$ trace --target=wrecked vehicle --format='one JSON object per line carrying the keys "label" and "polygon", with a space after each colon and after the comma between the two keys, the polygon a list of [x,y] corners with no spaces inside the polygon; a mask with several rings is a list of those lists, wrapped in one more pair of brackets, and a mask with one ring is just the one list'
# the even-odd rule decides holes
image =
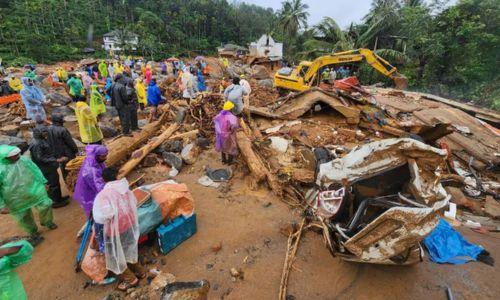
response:
{"label": "wrecked vehicle", "polygon": [[323,223],[325,240],[333,255],[351,261],[381,264],[412,264],[421,261],[423,253],[420,243],[438,224],[439,218],[436,212],[446,207],[450,198],[440,182],[440,172],[445,165],[446,151],[409,138],[395,138],[377,141],[358,146],[343,157],[326,162],[319,165],[316,183],[319,189],[309,191],[306,197],[316,217]]}

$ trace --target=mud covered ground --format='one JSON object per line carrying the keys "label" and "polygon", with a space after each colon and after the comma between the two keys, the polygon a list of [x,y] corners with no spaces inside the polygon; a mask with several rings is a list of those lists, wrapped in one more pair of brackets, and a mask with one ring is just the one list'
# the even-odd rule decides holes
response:
{"label": "mud covered ground", "polygon": [[[219,166],[219,156],[214,151],[205,151],[196,164],[183,170],[176,180],[187,184],[195,200],[198,223],[198,233],[166,256],[157,257],[157,263],[146,266],[174,274],[181,281],[206,279],[211,283],[210,299],[277,299],[287,239],[279,230],[291,222],[301,220],[298,213],[270,195],[265,187],[255,192],[248,190],[245,176],[238,171],[226,193],[199,185],[196,180],[203,174],[204,165]],[[500,273],[497,266],[493,267],[474,262],[459,266],[433,264],[426,257],[423,263],[409,267],[381,266],[351,263],[332,257],[323,244],[321,236],[313,232],[307,232],[299,248],[297,259],[291,273],[288,291],[296,299],[446,299],[445,287],[450,287],[456,299],[496,299],[500,293]],[[84,288],[87,278],[81,273],[74,273],[74,263],[78,245],[76,234],[84,222],[83,213],[75,202],[67,207],[55,210],[55,219],[60,228],[50,232],[42,231],[46,240],[35,249],[33,260],[17,269],[30,299],[102,299],[107,295],[114,292],[114,286]],[[483,245],[498,261],[500,257],[499,233],[479,234],[465,228],[460,229],[469,241]],[[0,238],[22,234],[9,216],[0,215]],[[162,179],[162,170],[153,168],[145,170],[148,183]],[[229,270],[234,267],[244,271],[244,279],[233,282]],[[212,252],[212,247],[222,242],[222,249],[217,253]],[[151,248],[142,251],[150,252]]]}

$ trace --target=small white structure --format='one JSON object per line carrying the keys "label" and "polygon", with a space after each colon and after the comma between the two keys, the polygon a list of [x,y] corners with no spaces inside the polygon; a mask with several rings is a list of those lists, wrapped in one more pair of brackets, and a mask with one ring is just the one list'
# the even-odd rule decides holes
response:
{"label": "small white structure", "polygon": [[124,48],[129,50],[136,51],[139,42],[138,35],[134,33],[127,31],[115,30],[110,32],[103,35],[103,46],[104,50],[108,51],[112,50],[113,51],[120,51]]}
{"label": "small white structure", "polygon": [[249,46],[250,55],[257,58],[261,58],[266,57],[273,61],[281,60],[283,56],[283,43],[279,43],[274,40],[270,35],[265,34],[260,37],[258,41],[252,42]]}

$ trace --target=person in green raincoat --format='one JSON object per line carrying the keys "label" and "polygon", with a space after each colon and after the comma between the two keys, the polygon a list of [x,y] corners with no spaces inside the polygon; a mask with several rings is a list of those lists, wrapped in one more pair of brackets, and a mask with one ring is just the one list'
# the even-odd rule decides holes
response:
{"label": "person in green raincoat", "polygon": [[53,221],[52,202],[47,193],[46,187],[47,181],[40,170],[33,161],[27,157],[22,156],[18,147],[6,145],[0,145],[0,213],[5,214],[9,214],[13,217],[20,227],[30,235],[31,242],[35,245],[41,242],[44,239],[39,235],[37,226],[34,219],[32,208],[38,211],[39,218],[41,225],[51,230],[56,229],[57,225]]}
{"label": "person in green raincoat", "polygon": [[106,112],[106,109],[104,101],[104,97],[100,93],[98,90],[98,85],[94,83],[94,84],[91,85],[90,108],[92,113],[97,117],[97,116]]}
{"label": "person in green raincoat", "polygon": [[108,67],[105,61],[103,60],[99,63],[98,68],[100,77],[104,79],[108,77]]}
{"label": "person in green raincoat", "polygon": [[15,268],[28,262],[32,258],[33,248],[30,243],[25,240],[20,240],[20,241],[8,243],[4,245],[0,246],[0,300],[25,300],[27,297],[22,283],[18,275],[14,271]]}
{"label": "person in green raincoat", "polygon": [[69,80],[65,83],[67,84],[68,92],[70,96],[75,102],[82,98],[85,99],[85,97],[83,93],[84,89],[83,84],[80,78],[79,78],[74,74],[69,74]]}

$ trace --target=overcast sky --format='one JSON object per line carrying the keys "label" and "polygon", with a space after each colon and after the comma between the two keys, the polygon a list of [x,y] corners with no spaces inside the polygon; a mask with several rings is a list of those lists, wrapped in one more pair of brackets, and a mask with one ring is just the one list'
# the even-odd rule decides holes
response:
{"label": "overcast sky", "polygon": [[[331,17],[343,28],[348,27],[353,22],[359,22],[368,12],[371,6],[372,0],[304,0],[303,2],[309,5],[309,25],[315,25],[325,16]],[[243,2],[251,3],[266,7],[270,7],[276,10],[280,9],[282,0],[240,0]],[[452,0],[449,2],[453,3],[458,0]]]}

